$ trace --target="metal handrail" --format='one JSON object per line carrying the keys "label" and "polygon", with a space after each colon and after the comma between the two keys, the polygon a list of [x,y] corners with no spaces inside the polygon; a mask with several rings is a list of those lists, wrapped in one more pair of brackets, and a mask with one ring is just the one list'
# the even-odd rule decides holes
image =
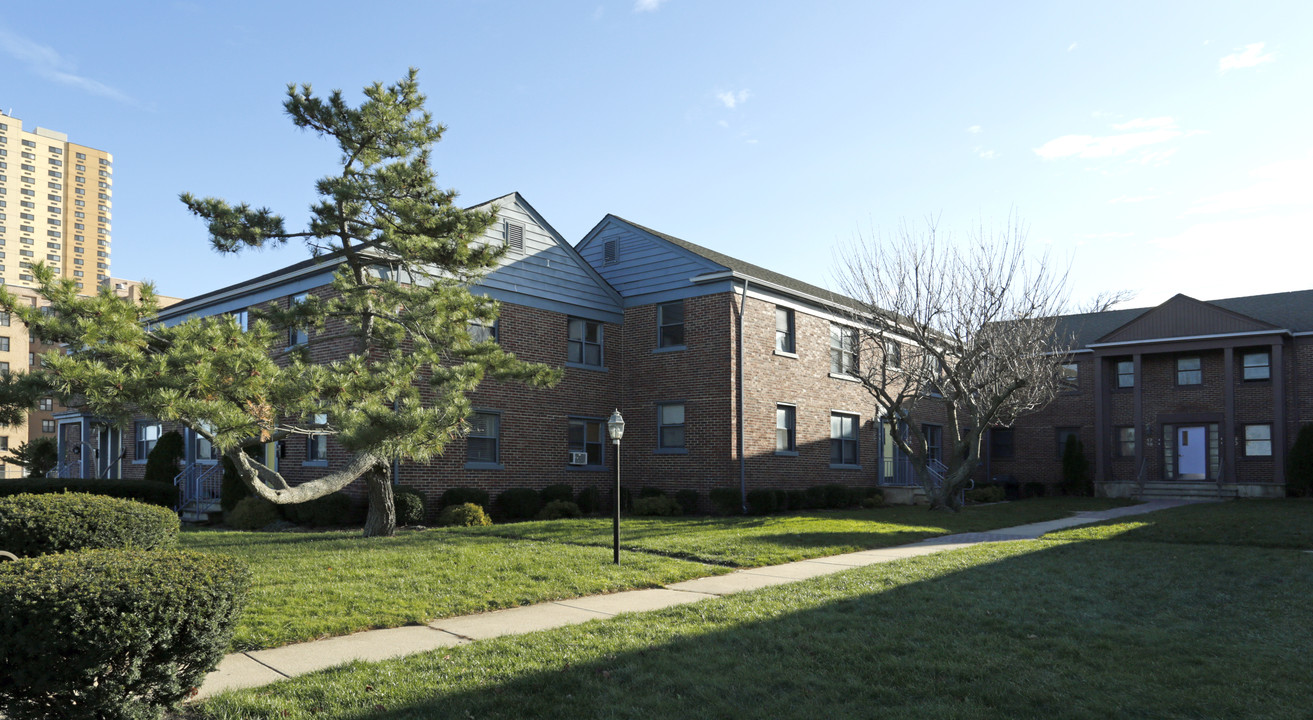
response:
{"label": "metal handrail", "polygon": [[188,464],[174,479],[174,483],[179,489],[178,503],[174,509],[179,513],[191,505],[199,506],[203,503],[219,499],[221,489],[222,465],[218,463],[194,463]]}

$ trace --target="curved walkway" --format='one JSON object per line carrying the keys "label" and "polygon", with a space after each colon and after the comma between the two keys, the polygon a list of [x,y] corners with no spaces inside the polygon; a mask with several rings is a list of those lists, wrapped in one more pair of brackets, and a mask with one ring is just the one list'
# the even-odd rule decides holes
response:
{"label": "curved walkway", "polygon": [[658,588],[584,597],[432,621],[426,625],[369,631],[264,650],[230,654],[206,678],[196,697],[201,698],[226,690],[255,687],[358,660],[377,661],[500,636],[526,633],[610,617],[621,613],[648,611],[825,575],[852,568],[945,551],[987,542],[1036,539],[1048,532],[1124,516],[1141,514],[1196,502],[1189,500],[1156,500],[1136,505],[1101,511],[1079,512],[1068,518],[984,532],[941,536],[902,546],[874,549],[694,579]]}

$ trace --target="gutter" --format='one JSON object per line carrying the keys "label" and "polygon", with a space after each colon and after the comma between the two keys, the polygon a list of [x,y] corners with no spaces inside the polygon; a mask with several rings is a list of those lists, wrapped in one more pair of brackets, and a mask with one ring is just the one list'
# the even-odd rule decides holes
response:
{"label": "gutter", "polygon": [[1238,337],[1257,336],[1278,334],[1301,335],[1313,333],[1292,333],[1288,330],[1280,328],[1275,328],[1270,330],[1188,336],[1159,338],[1113,343],[1093,343],[1086,346],[1091,349],[1174,342],[1220,339]]}

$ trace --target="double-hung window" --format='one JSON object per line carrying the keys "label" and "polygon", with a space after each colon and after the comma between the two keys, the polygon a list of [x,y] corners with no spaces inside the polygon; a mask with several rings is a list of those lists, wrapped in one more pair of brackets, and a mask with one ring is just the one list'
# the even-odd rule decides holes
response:
{"label": "double-hung window", "polygon": [[1202,384],[1202,379],[1201,360],[1197,355],[1190,357],[1181,357],[1177,359],[1177,384],[1182,386],[1187,385],[1198,385]]}
{"label": "double-hung window", "polygon": [[499,320],[490,325],[484,324],[478,321],[469,321],[467,329],[472,342],[476,344],[489,341],[499,341]]}
{"label": "double-hung window", "polygon": [[854,466],[859,464],[858,434],[859,416],[839,413],[831,413],[831,444],[830,461],[831,465],[841,465]]}
{"label": "double-hung window", "polygon": [[990,459],[1012,459],[1014,456],[1014,430],[1011,428],[993,428],[989,431],[990,447]]}
{"label": "double-hung window", "polygon": [[1075,392],[1079,390],[1079,367],[1078,363],[1064,363],[1059,366],[1059,383],[1063,390],[1070,392]]}
{"label": "double-hung window", "polygon": [[38,410],[43,411],[53,411],[53,399],[48,397],[45,398],[40,398],[38,402]]}
{"label": "double-hung window", "polygon": [[572,317],[568,322],[568,347],[567,362],[594,367],[601,367],[603,360],[603,334],[602,323]]}
{"label": "double-hung window", "polygon": [[1270,353],[1266,352],[1251,352],[1242,354],[1242,376],[1244,381],[1267,380],[1271,379]]}
{"label": "double-hung window", "polygon": [[568,449],[571,453],[578,452],[583,452],[587,454],[587,465],[594,466],[600,466],[605,464],[604,453],[604,441],[605,433],[603,421],[592,419],[579,419],[571,418],[568,422]]}
{"label": "double-hung window", "polygon": [[1268,424],[1251,424],[1244,426],[1244,454],[1248,457],[1270,457],[1272,453],[1272,426]]}
{"label": "double-hung window", "polygon": [[1116,438],[1115,443],[1115,456],[1122,458],[1130,458],[1135,456],[1136,452],[1136,435],[1134,426],[1122,426],[1115,429]]}
{"label": "double-hung window", "polygon": [[681,347],[685,345],[684,308],[683,300],[661,304],[657,306],[658,348]]}
{"label": "double-hung window", "polygon": [[161,424],[153,422],[135,422],[135,446],[134,459],[138,461],[145,461],[161,435]]}
{"label": "double-hung window", "polygon": [[[323,433],[316,433],[307,436],[307,443],[306,462],[326,463],[328,459],[328,435]],[[314,416],[313,421],[316,426],[322,427],[328,424],[328,415],[321,413]]]}
{"label": "double-hung window", "polygon": [[470,428],[467,438],[467,462],[471,463],[492,464],[500,464],[500,415],[496,413],[480,412],[474,412],[469,416],[468,421]]}
{"label": "double-hung window", "polygon": [[[290,327],[288,333],[288,347],[304,344],[308,342],[308,333],[303,327]],[[309,296],[307,292],[291,297],[289,305],[293,307],[307,300]]]}
{"label": "double-hung window", "polygon": [[796,440],[796,407],[791,405],[779,404],[776,409],[776,452],[787,453],[797,452]]}
{"label": "double-hung window", "polygon": [[895,370],[901,369],[902,365],[902,355],[901,346],[896,340],[884,340],[884,359],[886,367]]}
{"label": "double-hung window", "polygon": [[682,450],[686,449],[685,438],[685,407],[682,402],[658,405],[658,450]]}
{"label": "double-hung window", "polygon": [[832,324],[830,345],[831,367],[830,372],[834,374],[847,375],[854,375],[858,374],[857,329],[849,326]]}
{"label": "double-hung window", "polygon": [[796,352],[795,333],[795,317],[793,309],[777,306],[775,313],[776,325],[776,343],[775,348],[777,352],[790,353]]}
{"label": "double-hung window", "polygon": [[[217,461],[219,456],[217,450],[213,445],[211,441],[200,434],[196,432],[195,439],[195,459],[199,461]],[[213,433],[213,425],[207,425],[203,428],[208,432]]]}
{"label": "double-hung window", "polygon": [[1116,388],[1132,388],[1135,384],[1135,365],[1133,361],[1129,360],[1124,360],[1116,362]]}

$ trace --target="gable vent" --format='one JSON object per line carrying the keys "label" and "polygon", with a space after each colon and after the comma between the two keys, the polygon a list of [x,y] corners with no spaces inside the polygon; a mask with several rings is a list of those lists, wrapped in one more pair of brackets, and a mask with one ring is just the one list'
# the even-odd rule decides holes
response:
{"label": "gable vent", "polygon": [[604,264],[611,264],[617,262],[618,258],[618,240],[607,240],[604,244],[604,256],[603,260]]}
{"label": "gable vent", "polygon": [[505,229],[506,246],[512,251],[522,253],[524,250],[524,229],[522,225],[514,224],[507,222]]}

